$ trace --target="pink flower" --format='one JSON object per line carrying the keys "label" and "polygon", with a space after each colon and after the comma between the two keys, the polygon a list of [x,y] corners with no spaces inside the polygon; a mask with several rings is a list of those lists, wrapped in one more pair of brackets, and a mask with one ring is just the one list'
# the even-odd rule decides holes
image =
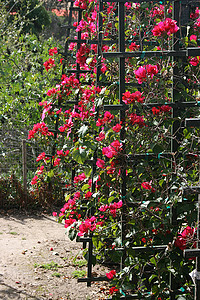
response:
{"label": "pink flower", "polygon": [[121,151],[122,143],[121,143],[117,140],[113,141],[110,145],[111,146],[105,147],[102,149],[102,154],[108,157],[109,158],[111,158],[118,154],[119,151]]}
{"label": "pink flower", "polygon": [[159,115],[161,113],[160,108],[152,107],[152,113],[155,115]]}
{"label": "pink flower", "polygon": [[45,152],[42,152],[37,158],[36,160],[37,162],[45,158],[45,154],[46,156]]}
{"label": "pink flower", "polygon": [[141,129],[141,127],[145,126],[145,122],[144,121],[143,116],[139,116],[134,113],[133,113],[128,116],[132,125],[138,125]]}
{"label": "pink flower", "polygon": [[76,222],[76,219],[68,218],[70,219],[66,219],[65,222],[65,223],[64,227],[67,228],[72,225],[72,224]]}
{"label": "pink flower", "polygon": [[60,164],[61,159],[60,158],[56,158],[53,165],[55,166],[59,166]]}
{"label": "pink flower", "polygon": [[192,40],[196,41],[197,40],[197,36],[195,35],[191,35],[190,37],[190,41],[194,41]]}
{"label": "pink flower", "polygon": [[112,127],[113,131],[116,132],[120,132],[120,131],[122,127],[120,124],[116,124],[116,125]]}
{"label": "pink flower", "polygon": [[49,55],[52,56],[53,56],[53,55],[58,53],[57,48],[58,47],[53,47],[55,48],[49,49]]}
{"label": "pink flower", "polygon": [[146,68],[145,68],[141,66],[136,70],[134,71],[136,78],[137,79],[139,84],[143,84],[141,83],[146,80],[147,73]]}
{"label": "pink flower", "polygon": [[85,198],[88,199],[92,196],[92,192],[88,191],[85,195]]}
{"label": "pink flower", "polygon": [[112,295],[114,295],[112,294],[119,291],[118,287],[117,289],[115,285],[113,288],[112,286],[109,290],[109,294]]}
{"label": "pink flower", "polygon": [[172,108],[171,106],[167,105],[162,105],[160,108],[162,112],[170,112]]}
{"label": "pink flower", "polygon": [[116,274],[116,270],[112,270],[108,273],[106,273],[106,277],[109,279],[113,279],[113,278]]}
{"label": "pink flower", "polygon": [[74,177],[74,183],[78,183],[79,181],[83,181],[86,177],[84,173],[83,173],[79,174],[79,175]]}
{"label": "pink flower", "polygon": [[140,103],[143,103],[143,101],[145,98],[146,97],[142,97],[142,93],[139,91],[137,91],[131,94],[128,90],[127,92],[124,93],[122,99],[126,104],[136,103],[134,102],[136,101]]}
{"label": "pink flower", "polygon": [[36,185],[37,183],[38,176],[36,175],[35,175],[32,180],[31,183],[31,185]]}
{"label": "pink flower", "polygon": [[55,218],[57,216],[57,212],[53,212],[52,214]]}
{"label": "pink flower", "polygon": [[197,66],[199,63],[199,59],[200,61],[199,57],[200,59],[199,55],[198,57],[194,57],[190,59],[189,63],[194,66]]}
{"label": "pink flower", "polygon": [[96,217],[92,216],[94,217],[89,218],[82,222],[80,226],[79,227],[79,231],[78,236],[82,236],[86,233],[88,233],[88,230],[93,231],[96,229],[96,224],[94,222],[96,221]]}
{"label": "pink flower", "polygon": [[98,167],[103,169],[105,166],[105,161],[101,159],[98,158],[96,164]]}
{"label": "pink flower", "polygon": [[150,183],[148,182],[143,182],[141,185],[143,188],[148,190],[152,189],[152,187]]}
{"label": "pink flower", "polygon": [[164,22],[160,22],[153,28],[152,32],[154,36],[169,35],[170,35],[177,32],[179,29],[179,27],[175,24],[177,23],[176,21],[169,18],[166,18]]}
{"label": "pink flower", "polygon": [[[187,245],[188,244],[192,241],[193,241],[195,230],[195,229],[188,226],[183,230],[183,232],[182,233],[178,233],[178,236],[176,240],[174,245],[182,250],[186,249]],[[196,247],[196,243],[193,243],[193,247]]]}
{"label": "pink flower", "polygon": [[48,72],[48,70],[55,66],[55,62],[54,59],[50,58],[48,58],[50,59],[43,63],[43,64],[47,72]]}
{"label": "pink flower", "polygon": [[98,141],[103,141],[101,140],[105,139],[105,132],[103,131],[102,130],[99,134],[98,138],[97,136],[96,139]]}
{"label": "pink flower", "polygon": [[129,45],[129,49],[132,51],[135,51],[139,49],[141,47],[134,42],[132,42],[130,46]]}

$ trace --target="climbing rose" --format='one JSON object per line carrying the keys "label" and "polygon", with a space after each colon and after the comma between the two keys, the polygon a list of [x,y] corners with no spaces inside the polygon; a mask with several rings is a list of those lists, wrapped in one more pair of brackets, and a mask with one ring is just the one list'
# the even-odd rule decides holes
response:
{"label": "climbing rose", "polygon": [[127,92],[123,93],[123,95],[122,100],[127,104],[135,103],[135,101],[140,102],[138,103],[143,103],[143,101],[145,98],[146,97],[142,97],[142,93],[139,91],[137,91],[131,94],[128,90]]}
{"label": "climbing rose", "polygon": [[[195,230],[195,228],[190,228],[192,227],[188,226],[181,232],[183,233],[178,233],[178,236],[176,240],[174,245],[182,250],[186,249],[187,245],[188,244],[192,241],[194,236]],[[196,247],[196,243],[193,243],[193,247]]]}
{"label": "climbing rose", "polygon": [[142,84],[145,80],[146,82],[147,76],[150,76],[151,80],[152,79],[154,78],[152,77],[158,73],[158,69],[157,65],[149,65],[151,64],[147,65],[141,66],[136,70],[134,71],[136,78],[137,79],[139,84]]}
{"label": "climbing rose", "polygon": [[111,295],[115,292],[118,292],[120,290],[118,289],[114,286],[113,288],[112,286],[109,290],[109,294]]}
{"label": "climbing rose", "polygon": [[200,57],[198,56],[196,57],[194,57],[189,60],[189,63],[194,66],[197,66],[199,63]]}
{"label": "climbing rose", "polygon": [[52,56],[53,56],[53,55],[58,53],[57,48],[58,47],[53,47],[55,48],[49,49],[49,55]]}
{"label": "climbing rose", "polygon": [[104,147],[102,150],[102,154],[108,157],[108,158],[112,158],[116,155],[117,155],[120,150],[121,150],[122,144],[123,143],[121,143],[117,140],[113,141],[108,147]]}
{"label": "climbing rose", "polygon": [[169,18],[166,18],[164,22],[160,22],[153,28],[152,32],[154,36],[158,36],[165,35],[165,34],[170,35],[177,32],[179,29],[179,27],[175,24],[177,23],[176,21]]}
{"label": "climbing rose", "polygon": [[140,185],[145,189],[150,190],[152,187],[150,183],[148,182],[144,182]]}
{"label": "climbing rose", "polygon": [[122,127],[120,124],[116,124],[116,125],[112,127],[113,131],[117,132],[121,132],[120,131]]}
{"label": "climbing rose", "polygon": [[31,183],[31,185],[36,185],[37,183],[38,176],[36,175],[35,175],[32,180]]}
{"label": "climbing rose", "polygon": [[37,162],[45,158],[45,154],[46,156],[45,152],[42,152],[37,158],[36,160]]}
{"label": "climbing rose", "polygon": [[116,274],[116,270],[112,270],[108,273],[106,273],[106,276],[108,279],[112,279]]}
{"label": "climbing rose", "polygon": [[105,161],[101,159],[98,158],[96,164],[99,168],[104,168],[105,166]]}

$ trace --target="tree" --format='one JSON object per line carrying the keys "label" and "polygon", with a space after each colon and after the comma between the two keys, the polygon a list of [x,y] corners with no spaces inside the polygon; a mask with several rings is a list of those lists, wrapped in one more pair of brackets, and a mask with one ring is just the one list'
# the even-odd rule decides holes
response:
{"label": "tree", "polygon": [[4,20],[4,27],[11,23],[14,23],[17,28],[20,28],[21,32],[22,33],[26,33],[31,32],[35,34],[37,34],[41,32],[44,26],[46,26],[50,25],[50,19],[48,13],[42,4],[39,0],[19,0],[17,1],[11,0],[7,2],[1,0],[0,5],[0,7],[6,11],[7,12],[6,16],[6,20]]}

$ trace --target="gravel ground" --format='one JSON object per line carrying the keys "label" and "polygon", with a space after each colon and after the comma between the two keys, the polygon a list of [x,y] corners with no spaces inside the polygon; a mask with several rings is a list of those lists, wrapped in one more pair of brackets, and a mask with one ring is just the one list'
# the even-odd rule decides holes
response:
{"label": "gravel ground", "polygon": [[[106,299],[108,294],[108,284],[104,282],[98,283],[93,283],[91,287],[87,287],[86,283],[77,283],[76,275],[86,275],[86,263],[83,259],[81,252],[82,243],[71,242],[65,233],[65,229],[63,225],[56,222],[55,218],[51,216],[43,214],[36,216],[18,212],[14,214],[10,213],[0,212],[0,299],[29,299],[36,299],[40,300],[45,299],[54,300],[58,299],[71,300],[95,300]],[[107,269],[99,266],[94,267],[95,276],[105,276]]]}

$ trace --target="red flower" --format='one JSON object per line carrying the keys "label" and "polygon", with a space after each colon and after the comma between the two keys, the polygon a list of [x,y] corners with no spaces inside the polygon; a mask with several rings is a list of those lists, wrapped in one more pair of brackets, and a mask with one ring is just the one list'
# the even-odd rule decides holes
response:
{"label": "red flower", "polygon": [[36,160],[37,162],[45,158],[45,154],[46,156],[45,152],[42,152],[37,158]]}
{"label": "red flower", "polygon": [[109,279],[113,279],[113,278],[116,274],[116,270],[112,270],[108,273],[106,273],[106,277]]}
{"label": "red flower", "polygon": [[49,55],[52,56],[53,56],[53,55],[58,53],[57,48],[58,47],[53,47],[55,48],[49,49]]}
{"label": "red flower", "polygon": [[115,292],[118,292],[120,290],[118,289],[114,286],[113,288],[112,286],[109,290],[109,294],[111,295]]}
{"label": "red flower", "polygon": [[98,167],[103,169],[105,166],[105,161],[101,159],[98,158],[96,164]]}
{"label": "red flower", "polygon": [[121,130],[122,126],[120,124],[116,124],[116,125],[112,127],[113,131],[118,132]]}
{"label": "red flower", "polygon": [[179,27],[175,24],[177,23],[176,21],[169,18],[166,18],[164,22],[160,22],[153,28],[152,32],[154,36],[158,36],[165,35],[165,34],[170,35],[177,32],[179,29]]}
{"label": "red flower", "polygon": [[85,198],[88,199],[92,196],[92,192],[88,191],[85,195]]}
{"label": "red flower", "polygon": [[[182,233],[178,233],[178,236],[176,240],[174,245],[182,250],[186,249],[187,245],[188,244],[192,241],[193,241],[195,230],[195,228],[191,228],[190,226],[187,226],[183,231]],[[196,247],[196,243],[193,243],[193,247]]]}
{"label": "red flower", "polygon": [[148,190],[152,189],[152,187],[150,183],[148,182],[143,182],[141,185],[143,188]]}

